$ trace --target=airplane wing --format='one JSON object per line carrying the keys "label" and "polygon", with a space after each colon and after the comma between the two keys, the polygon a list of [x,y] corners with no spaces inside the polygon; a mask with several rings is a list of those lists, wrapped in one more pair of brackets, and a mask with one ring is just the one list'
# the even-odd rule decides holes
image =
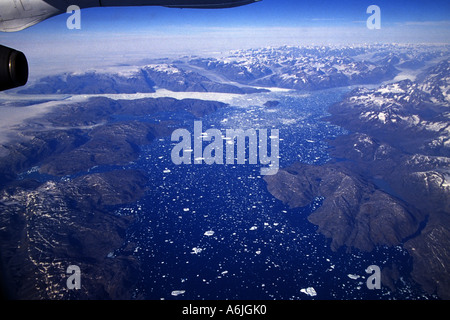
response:
{"label": "airplane wing", "polygon": [[[250,4],[262,0],[0,0],[0,31],[7,32],[16,32],[27,28],[53,16],[67,12],[67,8],[72,5],[76,5],[80,8],[116,6],[161,6],[173,8],[207,9],[230,8]],[[28,77],[28,66],[27,61],[23,53],[0,45],[0,91],[9,89],[26,84]]]}
{"label": "airplane wing", "polygon": [[0,31],[7,32],[15,32],[25,29],[53,16],[66,12],[67,8],[71,5],[76,5],[81,8],[98,7],[123,6],[161,6],[173,8],[213,9],[222,8],[230,8],[250,4],[262,0],[131,0],[127,1],[123,0],[0,0]]}
{"label": "airplane wing", "polygon": [[19,31],[34,25],[44,20],[57,14],[61,13],[58,9],[50,5],[44,1],[22,0],[0,0],[0,31],[7,32],[14,32]]}

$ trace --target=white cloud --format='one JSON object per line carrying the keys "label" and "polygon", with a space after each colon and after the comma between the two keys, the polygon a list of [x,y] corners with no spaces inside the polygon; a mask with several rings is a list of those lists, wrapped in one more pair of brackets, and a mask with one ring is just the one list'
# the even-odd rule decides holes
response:
{"label": "white cloud", "polygon": [[242,27],[238,28],[224,27],[203,28],[196,26],[167,26],[163,29],[141,29],[124,32],[92,32],[83,30],[53,35],[50,33],[41,35],[34,33],[16,34],[12,37],[7,37],[5,44],[23,51],[29,58],[31,77],[35,79],[43,75],[59,72],[83,71],[87,69],[118,64],[134,64],[144,59],[198,54],[225,53],[230,50],[287,45],[341,45],[367,43],[442,43],[450,41],[450,28],[444,28],[450,21],[425,22],[407,22],[402,25],[382,26],[381,30],[368,30],[363,23],[355,23],[351,26],[327,27],[323,26],[283,27]]}
{"label": "white cloud", "polygon": [[399,23],[399,25],[410,26],[431,27],[449,27],[450,25],[450,20],[444,20],[440,21],[409,21],[401,23]]}

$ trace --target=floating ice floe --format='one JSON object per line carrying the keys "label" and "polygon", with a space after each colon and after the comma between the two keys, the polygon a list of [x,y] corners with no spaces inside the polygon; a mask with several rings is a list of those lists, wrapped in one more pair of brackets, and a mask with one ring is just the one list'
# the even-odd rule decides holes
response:
{"label": "floating ice floe", "polygon": [[249,230],[251,230],[252,231],[257,229],[257,226],[252,226],[252,228],[251,226]]}
{"label": "floating ice floe", "polygon": [[170,173],[171,171],[172,170],[165,168],[167,169],[163,170],[163,173]]}
{"label": "floating ice floe", "polygon": [[206,236],[210,236],[214,235],[214,231],[210,230],[208,231],[207,231],[203,234]]}
{"label": "floating ice floe", "polygon": [[360,276],[358,275],[350,274],[346,275],[351,279],[356,280],[360,278]]}
{"label": "floating ice floe", "polygon": [[310,296],[316,296],[317,294],[314,288],[312,287],[307,287],[309,288],[304,288],[299,291]]}
{"label": "floating ice floe", "polygon": [[191,255],[192,254],[198,254],[202,252],[203,250],[202,248],[195,247],[193,248],[192,249]]}
{"label": "floating ice floe", "polygon": [[176,296],[181,295],[185,293],[185,290],[175,290],[171,292],[172,297],[173,296]]}

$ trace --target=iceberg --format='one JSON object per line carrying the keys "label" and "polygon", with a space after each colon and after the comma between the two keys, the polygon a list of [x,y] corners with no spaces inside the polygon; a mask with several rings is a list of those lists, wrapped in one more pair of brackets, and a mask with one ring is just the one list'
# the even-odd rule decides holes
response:
{"label": "iceberg", "polygon": [[310,296],[316,296],[317,294],[314,288],[312,287],[307,287],[309,288],[304,288],[299,291]]}
{"label": "iceberg", "polygon": [[175,290],[171,292],[172,297],[173,296],[176,296],[181,295],[185,293],[185,290]]}
{"label": "iceberg", "polygon": [[191,255],[192,254],[198,254],[202,252],[203,250],[202,248],[195,247],[193,248],[192,249]]}

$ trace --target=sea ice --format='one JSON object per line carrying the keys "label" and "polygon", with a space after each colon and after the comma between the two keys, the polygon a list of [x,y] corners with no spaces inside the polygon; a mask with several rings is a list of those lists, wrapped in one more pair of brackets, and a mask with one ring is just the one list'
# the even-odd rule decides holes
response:
{"label": "sea ice", "polygon": [[185,293],[185,290],[175,290],[171,292],[172,297],[173,296],[176,296],[181,295]]}
{"label": "sea ice", "polygon": [[317,294],[314,288],[312,287],[307,287],[309,288],[304,288],[300,290],[301,292],[310,296],[316,296]]}
{"label": "sea ice", "polygon": [[191,255],[192,254],[198,254],[202,252],[203,250],[202,248],[195,247],[193,248],[192,249]]}

